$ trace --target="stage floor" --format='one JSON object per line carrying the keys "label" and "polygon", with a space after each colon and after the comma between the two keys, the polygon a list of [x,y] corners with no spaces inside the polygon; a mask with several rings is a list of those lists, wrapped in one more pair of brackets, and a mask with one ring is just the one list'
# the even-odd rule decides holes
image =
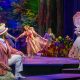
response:
{"label": "stage floor", "polygon": [[[27,78],[23,80],[64,80],[68,79],[71,80],[69,79],[77,80],[75,79],[80,79],[80,73],[79,72],[77,73],[72,73],[68,72],[70,73],[63,72],[63,69],[75,68],[75,66],[79,64],[79,60],[70,58],[58,57],[48,57],[34,56],[35,57],[31,58],[26,57],[23,62],[24,62],[24,73],[23,73],[26,77]],[[80,70],[78,67],[77,69],[80,71]]]}
{"label": "stage floor", "polygon": [[32,57],[34,58],[30,58],[26,57],[23,62],[25,64],[79,64],[79,60],[70,58],[56,57],[46,57],[36,56]]}
{"label": "stage floor", "polygon": [[26,79],[24,80],[68,80],[66,79],[71,80],[69,79],[74,80],[80,80],[80,74],[71,74],[69,73],[65,74],[67,73],[63,73],[61,74],[55,74],[49,75],[37,76],[30,76],[26,77]]}

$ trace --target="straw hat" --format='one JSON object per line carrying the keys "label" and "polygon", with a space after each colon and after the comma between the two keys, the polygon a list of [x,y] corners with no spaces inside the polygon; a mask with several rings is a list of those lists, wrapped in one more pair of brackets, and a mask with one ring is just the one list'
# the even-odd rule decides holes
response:
{"label": "straw hat", "polygon": [[5,27],[5,23],[1,23],[0,26],[0,35],[4,34],[4,33],[9,29]]}

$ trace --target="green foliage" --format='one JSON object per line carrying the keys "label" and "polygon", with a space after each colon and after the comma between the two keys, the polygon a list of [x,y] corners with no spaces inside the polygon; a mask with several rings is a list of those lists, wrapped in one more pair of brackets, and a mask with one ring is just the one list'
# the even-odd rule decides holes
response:
{"label": "green foliage", "polygon": [[24,20],[22,24],[24,26],[25,25],[29,25],[34,26],[35,20],[35,18],[38,13],[39,1],[40,0],[30,0],[26,3],[28,4],[23,5],[26,6],[27,10],[26,8],[25,16],[23,20]]}
{"label": "green foliage", "polygon": [[29,9],[28,9],[26,14],[29,19],[32,20],[35,16],[35,14]]}
{"label": "green foliage", "polygon": [[38,13],[39,1],[40,0],[30,0],[28,3],[28,8],[32,10],[33,13],[37,14]]}

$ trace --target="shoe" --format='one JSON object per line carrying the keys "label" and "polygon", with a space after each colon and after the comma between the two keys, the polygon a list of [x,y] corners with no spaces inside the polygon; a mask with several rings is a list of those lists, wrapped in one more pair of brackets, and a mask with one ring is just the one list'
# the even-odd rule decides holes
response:
{"label": "shoe", "polygon": [[14,79],[16,80],[23,80],[27,78],[23,76],[19,76]]}
{"label": "shoe", "polygon": [[25,77],[20,74],[17,76],[16,76],[15,80],[26,79],[26,77]]}
{"label": "shoe", "polygon": [[21,76],[18,77],[21,79],[25,79],[27,77],[25,77],[21,75]]}

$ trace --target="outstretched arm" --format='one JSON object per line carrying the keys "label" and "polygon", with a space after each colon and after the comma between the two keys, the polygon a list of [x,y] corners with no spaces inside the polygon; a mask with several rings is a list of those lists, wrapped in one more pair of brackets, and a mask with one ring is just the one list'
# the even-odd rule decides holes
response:
{"label": "outstretched arm", "polygon": [[55,39],[55,36],[52,32],[51,37],[52,35],[52,39]]}
{"label": "outstretched arm", "polygon": [[26,35],[26,32],[23,32],[23,33],[15,39],[19,40],[17,39],[21,38]]}
{"label": "outstretched arm", "polygon": [[15,40],[15,37],[8,33],[7,34],[8,36],[14,40]]}

